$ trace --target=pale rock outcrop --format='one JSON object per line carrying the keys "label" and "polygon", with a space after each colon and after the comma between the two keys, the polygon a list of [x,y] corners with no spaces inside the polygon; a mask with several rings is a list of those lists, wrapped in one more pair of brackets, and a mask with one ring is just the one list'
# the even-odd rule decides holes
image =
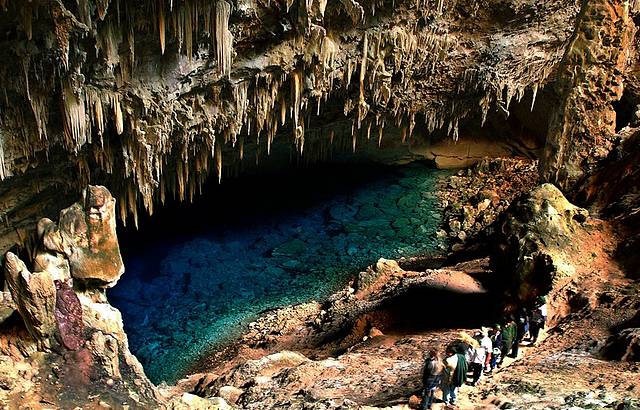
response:
{"label": "pale rock outcrop", "polygon": [[606,157],[613,146],[616,124],[616,113],[611,103],[621,99],[624,88],[624,75],[629,61],[636,29],[632,17],[633,10],[627,2],[616,0],[591,0],[582,2],[581,10],[577,17],[576,26],[559,68],[555,87],[560,98],[559,108],[554,111],[550,117],[549,130],[540,170],[544,180],[555,184],[565,191],[574,190],[576,185],[594,169],[595,164]]}
{"label": "pale rock outcrop", "polygon": [[13,299],[16,303],[19,311],[30,334],[39,344],[41,348],[50,348],[50,339],[54,334],[56,323],[54,313],[56,305],[56,288],[51,274],[47,271],[35,273],[29,272],[24,262],[10,252],[6,254],[5,271],[5,276]]}
{"label": "pale rock outcrop", "polygon": [[89,186],[85,192],[82,203],[77,203],[61,212],[59,230],[64,246],[63,250],[69,259],[71,274],[75,279],[98,282],[101,287],[112,287],[124,272],[124,267],[120,253],[116,232],[115,200],[105,187]]}
{"label": "pale rock outcrop", "polygon": [[548,293],[554,283],[575,273],[575,268],[572,264],[570,255],[578,251],[574,239],[579,231],[584,229],[589,214],[586,210],[571,204],[557,188],[551,184],[543,184],[512,204],[502,216],[496,225],[493,261],[497,271],[503,275],[502,286],[514,292],[513,296],[524,301],[531,302],[535,296]]}
{"label": "pale rock outcrop", "polygon": [[184,393],[181,397],[175,399],[169,404],[168,408],[172,410],[231,410],[232,408],[225,400],[219,397],[209,398],[204,398],[188,393]]}

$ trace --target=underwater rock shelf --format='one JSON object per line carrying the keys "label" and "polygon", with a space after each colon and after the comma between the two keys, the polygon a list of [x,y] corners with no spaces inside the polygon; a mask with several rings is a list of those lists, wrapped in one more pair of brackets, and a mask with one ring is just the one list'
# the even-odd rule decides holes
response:
{"label": "underwater rock shelf", "polygon": [[[192,363],[215,346],[229,342],[252,320],[264,310],[326,297],[342,286],[351,275],[381,257],[394,258],[424,254],[437,250],[441,244],[436,234],[442,216],[435,195],[436,180],[447,173],[434,170],[423,164],[416,163],[405,166],[387,167],[354,166],[280,177],[270,188],[244,189],[246,197],[225,201],[210,201],[186,212],[184,225],[173,220],[175,227],[170,235],[145,234],[145,224],[139,233],[131,233],[125,239],[124,254],[127,271],[118,285],[109,292],[110,301],[122,311],[132,352],[141,360],[149,377],[156,382],[177,380]],[[203,221],[198,228],[186,220]],[[151,218],[147,224],[166,225]],[[214,219],[226,221],[216,225],[207,222]],[[260,187],[261,181],[252,182]]]}

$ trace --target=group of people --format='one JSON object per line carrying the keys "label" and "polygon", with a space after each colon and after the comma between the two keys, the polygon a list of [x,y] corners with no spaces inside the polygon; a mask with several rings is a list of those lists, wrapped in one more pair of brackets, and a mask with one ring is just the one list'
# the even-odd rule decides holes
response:
{"label": "group of people", "polygon": [[484,373],[490,373],[496,368],[500,367],[505,357],[517,357],[520,344],[528,337],[529,345],[533,345],[537,341],[540,329],[544,328],[546,322],[547,310],[545,298],[540,296],[531,312],[523,308],[515,314],[507,316],[501,324],[497,324],[490,328],[482,328],[471,337],[463,333],[460,339],[446,348],[443,360],[436,348],[428,352],[423,371],[423,389],[421,410],[430,409],[435,400],[435,395],[438,388],[442,390],[442,401],[446,404],[455,405],[459,388],[467,382],[469,372],[471,377],[469,384],[475,386]]}

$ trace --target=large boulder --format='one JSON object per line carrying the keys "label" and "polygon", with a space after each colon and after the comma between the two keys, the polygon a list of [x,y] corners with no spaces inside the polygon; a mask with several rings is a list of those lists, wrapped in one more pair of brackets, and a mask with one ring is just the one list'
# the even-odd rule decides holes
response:
{"label": "large boulder", "polygon": [[72,276],[76,279],[94,282],[103,287],[112,287],[124,272],[124,267],[119,248],[116,232],[115,200],[106,188],[101,186],[90,186],[84,191],[83,200],[62,211],[60,215],[59,232],[62,238],[63,248],[68,257]]}
{"label": "large boulder", "polygon": [[38,343],[41,348],[50,348],[50,338],[54,335],[56,326],[54,313],[56,305],[56,288],[51,274],[47,271],[35,273],[30,272],[23,261],[12,253],[8,252],[5,258],[5,277],[13,299],[29,333]]}
{"label": "large boulder", "polygon": [[574,238],[584,230],[584,226],[589,212],[570,203],[553,184],[543,184],[512,204],[502,216],[495,226],[494,255],[491,262],[502,276],[502,285],[521,301],[530,302],[537,296],[548,293],[554,283],[575,273],[575,268],[571,262],[572,256],[578,249]]}

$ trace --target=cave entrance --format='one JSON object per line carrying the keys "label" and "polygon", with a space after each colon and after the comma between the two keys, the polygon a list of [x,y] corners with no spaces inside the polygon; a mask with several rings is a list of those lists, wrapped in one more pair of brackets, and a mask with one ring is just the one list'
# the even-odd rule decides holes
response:
{"label": "cave entrance", "polygon": [[376,313],[384,320],[380,323],[380,329],[387,334],[414,334],[429,330],[450,329],[477,329],[499,319],[501,315],[501,304],[496,302],[496,295],[492,293],[464,294],[440,289],[419,288],[413,289],[398,297],[384,303]]}
{"label": "cave entrance", "polygon": [[314,167],[229,179],[220,185],[213,184],[192,204],[168,204],[152,216],[141,219],[140,230],[121,229],[120,234],[123,255],[127,271],[117,286],[109,291],[110,301],[122,311],[131,349],[142,362],[149,377],[155,382],[177,380],[190,365],[213,347],[228,342],[242,330],[243,326],[265,310],[315,299],[322,299],[345,284],[349,277],[381,257],[395,258],[433,253],[441,244],[436,234],[440,221],[440,212],[435,195],[436,180],[446,174],[422,163],[394,166],[358,162],[326,164]]}

